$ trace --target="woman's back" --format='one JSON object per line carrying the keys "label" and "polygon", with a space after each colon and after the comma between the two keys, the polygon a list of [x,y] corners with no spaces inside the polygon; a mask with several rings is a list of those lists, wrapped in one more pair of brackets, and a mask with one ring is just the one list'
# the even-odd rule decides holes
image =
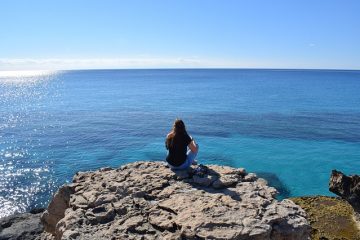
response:
{"label": "woman's back", "polygon": [[[169,151],[166,160],[172,169],[185,169],[192,165],[192,164],[196,162],[195,160],[198,150],[198,146],[192,138],[188,134],[184,122],[180,119],[176,119],[173,125],[172,131],[167,135],[166,142],[166,147]],[[189,151],[186,150],[189,146]]]}
{"label": "woman's back", "polygon": [[167,137],[170,139],[167,139],[166,144],[167,149],[169,150],[169,154],[168,154],[166,159],[168,163],[169,163],[173,166],[179,166],[183,164],[186,160],[187,154],[186,156],[187,151],[187,147],[190,143],[192,140],[189,135],[185,132],[186,133],[174,134]]}

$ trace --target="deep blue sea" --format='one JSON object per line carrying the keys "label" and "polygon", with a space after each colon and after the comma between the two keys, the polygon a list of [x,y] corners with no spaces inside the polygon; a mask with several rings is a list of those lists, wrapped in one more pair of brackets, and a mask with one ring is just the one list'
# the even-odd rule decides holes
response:
{"label": "deep blue sea", "polygon": [[164,140],[176,117],[182,118],[187,126],[188,131],[200,145],[198,162],[208,164],[218,164],[245,168],[268,180],[269,184],[276,187],[280,192],[279,198],[303,195],[332,195],[328,190],[328,181],[332,169],[337,169],[349,174],[360,174],[360,71],[310,70],[200,69],[176,70],[94,70],[16,73],[0,72],[0,217],[17,212],[23,212],[35,207],[45,206],[58,186],[70,181],[77,171],[91,170],[106,166],[116,167],[137,160],[164,160],[166,155]]}

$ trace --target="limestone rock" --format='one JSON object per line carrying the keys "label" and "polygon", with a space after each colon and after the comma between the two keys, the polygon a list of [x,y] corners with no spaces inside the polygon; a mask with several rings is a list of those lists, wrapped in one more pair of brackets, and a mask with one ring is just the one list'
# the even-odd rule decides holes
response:
{"label": "limestone rock", "polygon": [[[192,169],[188,171],[173,171],[162,162],[136,162],[123,166],[118,169],[105,168],[94,172],[80,172],[75,175],[72,184],[62,187],[51,202],[42,219],[47,227],[46,231],[51,232],[51,237],[44,232],[41,239],[251,239],[274,239],[303,240],[309,238],[310,228],[304,211],[290,200],[276,201],[275,196],[277,192],[274,188],[267,186],[265,182],[254,174],[247,174],[245,170],[219,166],[209,165],[207,174],[200,176],[196,175]],[[54,206],[59,206],[55,211]]]}
{"label": "limestone rock", "polygon": [[352,205],[357,212],[360,212],[360,177],[359,175],[347,176],[346,175],[339,171],[333,170],[330,179],[329,186],[329,190],[334,193],[346,200]]}
{"label": "limestone rock", "polygon": [[73,192],[73,186],[71,185],[64,185],[56,192],[47,209],[43,214],[41,217],[41,220],[44,225],[46,231],[51,233],[55,233],[55,228],[58,221],[64,217],[64,213],[65,211],[69,206],[70,196]]}

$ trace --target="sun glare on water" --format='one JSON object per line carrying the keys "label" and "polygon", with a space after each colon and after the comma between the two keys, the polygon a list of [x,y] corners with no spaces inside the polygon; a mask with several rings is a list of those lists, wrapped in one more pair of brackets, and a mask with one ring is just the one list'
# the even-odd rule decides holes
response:
{"label": "sun glare on water", "polygon": [[52,189],[54,183],[52,179],[49,155],[37,149],[49,148],[45,139],[49,130],[53,127],[49,123],[49,119],[53,119],[51,113],[47,111],[46,106],[50,105],[57,100],[57,82],[55,81],[59,71],[0,71],[0,218],[6,216],[19,212],[23,212],[27,211],[31,208],[47,204],[43,193]]}
{"label": "sun glare on water", "polygon": [[32,71],[0,71],[0,83],[13,84],[17,84],[22,83],[20,84],[33,83],[39,81],[58,73],[60,71],[48,70],[36,70]]}

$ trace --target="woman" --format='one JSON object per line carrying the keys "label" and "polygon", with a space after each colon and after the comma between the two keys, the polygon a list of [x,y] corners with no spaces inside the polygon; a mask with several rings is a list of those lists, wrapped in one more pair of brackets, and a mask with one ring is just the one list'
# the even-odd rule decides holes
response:
{"label": "woman", "polygon": [[[189,167],[193,164],[198,151],[199,147],[195,142],[188,134],[186,130],[184,122],[180,119],[176,119],[173,125],[172,131],[167,135],[165,145],[168,150],[168,154],[166,160],[172,169],[185,169]],[[190,149],[187,151],[188,147]]]}

